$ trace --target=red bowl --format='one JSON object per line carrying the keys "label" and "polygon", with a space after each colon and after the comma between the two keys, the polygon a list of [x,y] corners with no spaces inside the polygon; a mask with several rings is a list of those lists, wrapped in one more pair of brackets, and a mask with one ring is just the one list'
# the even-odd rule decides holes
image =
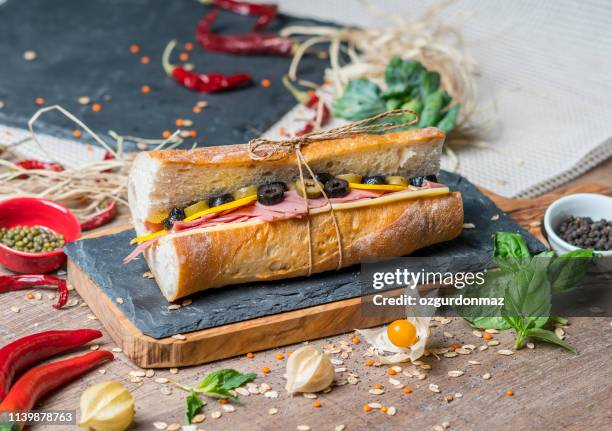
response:
{"label": "red bowl", "polygon": [[[48,228],[64,236],[65,243],[72,242],[79,238],[81,232],[80,223],[72,212],[61,204],[48,200],[36,198],[23,197],[10,199],[0,202],[0,227],[9,228],[17,226],[40,226]],[[66,256],[62,249],[38,253],[21,252],[6,246],[0,242],[0,264],[15,272],[22,273],[46,273],[54,270],[65,264]]]}

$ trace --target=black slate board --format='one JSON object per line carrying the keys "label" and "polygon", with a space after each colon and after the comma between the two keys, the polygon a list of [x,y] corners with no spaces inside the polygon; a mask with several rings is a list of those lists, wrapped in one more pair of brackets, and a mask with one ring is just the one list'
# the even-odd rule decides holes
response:
{"label": "black slate board", "polygon": [[[149,269],[143,259],[136,260],[127,265],[122,265],[122,258],[131,252],[129,241],[134,235],[132,229],[119,234],[83,240],[69,244],[65,248],[68,255],[95,283],[110,298],[124,297],[124,304],[116,304],[144,334],[157,338],[203,329],[360,296],[362,292],[359,267],[353,267],[337,272],[328,272],[312,276],[273,282],[255,283],[210,290],[193,296],[193,303],[178,310],[169,311],[167,302],[160,292],[154,280],[143,278],[143,273]],[[412,256],[433,256],[459,262],[472,261],[479,270],[490,261],[492,250],[492,234],[499,230],[519,232],[525,236],[532,252],[544,251],[544,246],[501,211],[469,181],[455,174],[443,172],[440,177],[451,189],[462,192],[465,211],[465,221],[475,224],[476,229],[465,229],[458,239],[421,250]],[[496,222],[489,219],[498,213],[501,217]]]}
{"label": "black slate board", "polygon": [[[175,1],[161,0],[11,0],[0,4],[0,100],[4,101],[6,107],[0,111],[0,123],[25,128],[28,120],[38,107],[33,103],[38,96],[44,98],[47,105],[60,104],[80,118],[95,131],[103,135],[110,129],[122,134],[148,138],[160,138],[163,130],[175,130],[175,118],[194,119],[200,145],[217,145],[247,142],[267,129],[297,103],[280,81],[289,68],[290,58],[271,56],[238,56],[206,52],[195,41],[195,28],[198,20],[211,9],[192,0]],[[168,41],[175,38],[182,42],[194,42],[195,48],[189,58],[199,71],[230,73],[245,71],[251,73],[257,85],[247,89],[219,94],[195,93],[183,88],[166,76],[161,66],[161,54]],[[221,11],[214,28],[223,33],[243,33],[251,30],[255,19]],[[71,131],[77,127],[61,115],[52,113],[43,116],[36,129],[60,137],[72,138]],[[300,77],[320,83],[327,61],[308,54],[300,67]],[[266,31],[275,32],[289,24],[322,24],[316,21],[280,15]],[[81,95],[103,104],[101,113],[93,113],[90,107],[78,104],[77,100]],[[193,114],[192,107],[201,99],[209,101],[209,107],[200,114]],[[25,61],[22,54],[27,50],[34,50],[39,55],[35,61]],[[133,42],[142,46],[139,55],[131,55],[128,48]],[[151,63],[145,66],[140,63],[140,55],[150,55]],[[151,87],[151,94],[143,95],[139,89],[144,83]],[[267,89],[258,85],[262,79],[269,79],[273,85]],[[183,145],[190,148],[193,141],[189,140]],[[81,141],[94,143],[85,136]]]}

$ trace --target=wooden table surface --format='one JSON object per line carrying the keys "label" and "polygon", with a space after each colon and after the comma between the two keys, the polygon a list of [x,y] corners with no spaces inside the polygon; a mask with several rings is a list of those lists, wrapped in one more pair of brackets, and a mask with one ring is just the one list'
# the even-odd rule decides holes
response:
{"label": "wooden table surface", "polygon": [[[222,405],[210,399],[204,408],[205,420],[197,428],[208,430],[295,430],[300,425],[307,425],[313,430],[332,430],[343,424],[346,430],[429,430],[446,422],[450,430],[577,430],[608,429],[612,420],[612,318],[573,318],[566,330],[567,338],[580,352],[577,356],[560,349],[538,343],[533,350],[523,349],[510,356],[498,355],[496,350],[512,348],[513,334],[509,331],[493,336],[500,344],[483,351],[439,360],[432,356],[421,358],[427,369],[419,369],[428,376],[422,380],[399,373],[395,378],[414,390],[408,395],[389,384],[388,367],[367,367],[364,342],[353,344],[351,334],[311,341],[318,349],[334,344],[347,353],[331,355],[344,363],[336,366],[348,370],[338,373],[341,379],[351,372],[358,376],[358,384],[337,386],[328,393],[317,395],[322,407],[312,407],[313,400],[299,395],[290,398],[284,390],[285,359],[276,359],[275,354],[296,350],[297,346],[255,353],[254,359],[238,357],[202,366],[180,369],[176,375],[167,370],[156,370],[153,378],[146,377],[140,382],[130,381],[129,372],[136,369],[122,353],[116,353],[116,360],[89,374],[47,398],[39,407],[46,409],[77,409],[82,390],[95,383],[110,379],[122,382],[133,394],[136,400],[135,430],[153,430],[155,422],[165,422],[171,430],[184,422],[184,393],[176,388],[167,396],[161,389],[168,386],[154,382],[157,377],[169,377],[187,385],[195,385],[207,372],[226,367],[258,373],[257,384],[268,383],[278,394],[278,398],[268,398],[261,395],[244,396],[234,412],[225,412]],[[103,328],[73,290],[70,297],[80,303],[59,312],[52,308],[45,291],[41,300],[27,300],[25,291],[2,294],[0,321],[0,346],[32,332],[55,329]],[[453,318],[449,323],[433,328],[429,347],[447,347],[454,343],[484,345],[485,341],[473,334],[468,324],[460,318]],[[573,183],[599,183],[612,186],[612,159]],[[361,407],[371,401],[397,408],[394,417],[377,410],[364,413]],[[103,350],[115,347],[106,333],[97,343]],[[367,391],[376,383],[383,384],[385,393],[373,396]],[[447,376],[450,370],[464,370],[464,376],[454,378]],[[39,426],[34,429],[73,429],[69,427]],[[429,384],[437,384],[441,392],[435,393],[429,389]],[[271,373],[265,376],[261,371],[261,367],[270,367]],[[222,412],[221,418],[213,419],[214,411]],[[511,397],[504,394],[509,388],[515,394]],[[478,361],[481,365],[470,365],[467,360]],[[278,413],[270,415],[270,408],[278,408]],[[486,372],[492,376],[487,380],[481,378]],[[410,364],[401,364],[406,371]]]}

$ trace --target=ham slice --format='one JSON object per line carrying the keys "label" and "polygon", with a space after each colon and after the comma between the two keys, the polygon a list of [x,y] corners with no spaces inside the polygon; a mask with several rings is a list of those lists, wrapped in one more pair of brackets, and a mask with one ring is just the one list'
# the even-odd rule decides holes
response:
{"label": "ham slice", "polygon": [[441,188],[446,187],[445,185],[431,181],[427,180],[424,180],[421,188],[424,189]]}
{"label": "ham slice", "polygon": [[159,238],[155,238],[148,241],[144,242],[140,244],[129,254],[123,260],[123,264],[127,264],[157,242]]}
{"label": "ham slice", "polygon": [[[340,197],[330,198],[330,202],[334,203],[338,203],[351,202],[364,199],[369,199],[378,197],[382,196],[386,192],[380,191],[352,189],[351,189],[346,196]],[[325,206],[327,202],[324,197],[309,200],[309,208],[313,209]]]}
{"label": "ham slice", "polygon": [[220,213],[214,213],[210,214],[206,214],[199,218],[188,222],[180,221],[175,221],[172,228],[172,231],[180,231],[188,229],[197,227],[209,220],[217,217]]}
{"label": "ham slice", "polygon": [[255,206],[260,209],[267,211],[280,213],[287,214],[287,213],[296,215],[299,214],[305,214],[307,210],[306,209],[306,205],[303,198],[297,194],[296,190],[292,190],[285,192],[283,201],[277,204],[273,205],[264,205],[258,202],[255,203]]}

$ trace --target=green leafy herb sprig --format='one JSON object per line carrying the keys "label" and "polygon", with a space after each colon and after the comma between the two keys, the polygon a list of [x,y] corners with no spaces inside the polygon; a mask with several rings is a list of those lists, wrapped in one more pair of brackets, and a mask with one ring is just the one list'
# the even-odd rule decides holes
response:
{"label": "green leafy herb sprig", "polygon": [[201,410],[204,405],[204,403],[199,396],[201,394],[214,398],[227,399],[238,402],[238,398],[231,393],[230,390],[237,388],[255,379],[256,373],[241,373],[233,369],[221,369],[210,373],[203,378],[197,386],[191,387],[172,381],[173,384],[190,393],[186,398],[186,423],[190,425],[193,419]]}
{"label": "green leafy herb sprig", "polygon": [[[428,70],[419,62],[415,60],[406,60],[396,57],[391,59],[386,68],[384,76],[386,87],[384,91],[374,82],[366,79],[356,79],[349,82],[343,95],[335,100],[333,104],[333,115],[352,121],[361,120],[394,109],[409,109],[419,114],[419,122],[408,128],[418,128],[435,126],[449,133],[455,126],[461,105],[457,103],[451,107],[452,98],[440,87],[441,79],[438,72]],[[407,113],[403,121],[413,121],[415,116]]]}
{"label": "green leafy herb sprig", "polygon": [[552,291],[566,291],[578,286],[585,275],[595,255],[592,249],[575,250],[562,256],[556,256],[554,252],[548,251],[532,257],[523,236],[509,232],[496,232],[494,239],[494,259],[500,270],[487,272],[484,285],[480,286],[472,285],[460,293],[465,297],[504,297],[504,306],[494,305],[480,306],[466,305],[456,306],[455,310],[475,327],[483,329],[495,329],[502,330],[514,328],[516,332],[515,349],[521,349],[528,339],[532,339],[557,345],[576,354],[576,348],[561,339],[552,331],[545,328],[552,323],[567,323],[567,319],[550,316]]}

